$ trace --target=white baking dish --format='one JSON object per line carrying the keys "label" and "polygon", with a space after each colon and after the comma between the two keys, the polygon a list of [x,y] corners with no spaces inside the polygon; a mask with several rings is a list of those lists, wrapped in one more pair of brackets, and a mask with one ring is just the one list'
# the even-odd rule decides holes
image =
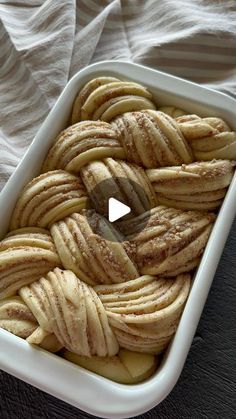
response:
{"label": "white baking dish", "polygon": [[[236,178],[235,175],[219,214],[197,273],[178,329],[160,368],[153,377],[141,384],[128,386],[115,383],[81,368],[57,356],[40,349],[32,347],[25,341],[5,331],[0,329],[0,367],[7,372],[87,412],[100,417],[113,419],[133,417],[150,409],[159,403],[166,397],[178,380],[190,347],[200,317],[227,237],[236,211]],[[186,110],[190,113],[197,113],[203,115],[215,115],[220,116],[226,120],[232,128],[236,130],[236,101],[225,95],[172,76],[138,65],[121,62],[106,61],[89,66],[75,75],[68,84],[40,129],[28,151],[0,195],[0,238],[6,231],[10,216],[18,194],[25,183],[38,174],[43,160],[55,137],[66,125],[75,96],[78,90],[86,81],[99,75],[109,74],[125,79],[130,79],[141,83],[148,87],[154,94],[157,104],[162,105],[175,105]]]}

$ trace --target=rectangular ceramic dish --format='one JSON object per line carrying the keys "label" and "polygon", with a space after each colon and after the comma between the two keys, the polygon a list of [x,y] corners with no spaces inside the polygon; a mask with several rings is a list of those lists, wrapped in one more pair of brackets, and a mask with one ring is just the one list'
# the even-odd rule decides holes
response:
{"label": "rectangular ceramic dish", "polygon": [[[25,341],[5,331],[0,328],[0,368],[13,375],[89,413],[100,417],[116,419],[132,417],[147,411],[162,401],[170,392],[178,380],[191,344],[227,237],[236,211],[236,175],[232,182],[225,198],[199,267],[183,314],[178,329],[160,368],[150,379],[143,383],[129,386],[116,383],[81,368],[57,356],[40,349],[32,347]],[[232,128],[236,131],[236,102],[228,96],[187,81],[138,65],[122,62],[107,61],[92,65],[77,73],[70,81],[62,93],[54,107],[43,124],[26,154],[0,195],[0,239],[6,232],[11,213],[19,193],[24,184],[38,174],[41,165],[56,135],[66,126],[77,91],[89,80],[100,75],[112,75],[122,79],[128,79],[141,83],[150,89],[153,94],[158,105],[172,105],[185,109],[190,113],[197,113],[201,115],[214,115],[224,118]]]}

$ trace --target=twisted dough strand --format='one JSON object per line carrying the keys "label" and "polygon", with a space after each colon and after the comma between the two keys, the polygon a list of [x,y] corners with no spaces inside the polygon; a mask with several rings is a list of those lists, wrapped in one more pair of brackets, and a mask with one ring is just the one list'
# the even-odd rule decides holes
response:
{"label": "twisted dough strand", "polygon": [[135,255],[135,248],[129,242],[125,242],[124,236],[120,233],[104,218],[93,210],[82,211],[82,214],[74,214],[59,222],[54,224],[51,228],[51,233],[62,262],[64,267],[71,270],[88,284],[93,285],[100,283],[110,283],[126,281],[140,276],[134,263]]}
{"label": "twisted dough strand", "polygon": [[151,182],[156,193],[157,200],[160,204],[185,210],[216,210],[221,204],[233,177],[235,163],[227,160],[214,160],[209,162],[196,162],[189,165],[175,166],[156,169],[151,169],[146,171],[148,177]]}
{"label": "twisted dough strand", "polygon": [[223,159],[236,160],[236,132],[231,131],[228,125],[220,118],[213,117],[201,118],[195,115],[187,115],[177,118],[176,120],[181,131],[191,147],[197,160],[202,160],[206,161],[214,159]]}
{"label": "twisted dough strand", "polygon": [[81,116],[81,109],[87,99],[94,90],[103,85],[106,84],[119,81],[119,79],[112,77],[100,77],[91,80],[87,83],[86,83],[80,91],[75,100],[73,106],[72,112],[71,123],[74,124],[82,119]]}
{"label": "twisted dough strand", "polygon": [[69,350],[80,355],[89,356],[95,355],[102,356],[110,356],[115,355],[118,351],[119,347],[115,337],[109,325],[105,311],[99,299],[93,289],[81,281],[70,271],[63,271],[57,268],[45,277],[27,287],[23,287],[20,291],[20,295],[31,310],[38,321],[42,329],[50,333],[54,333],[63,346]]}
{"label": "twisted dough strand", "polygon": [[127,283],[112,285],[104,285],[96,286],[95,289],[104,306],[108,316],[109,322],[114,332],[121,347],[134,351],[150,353],[159,353],[164,350],[167,346],[176,329],[188,295],[190,286],[190,275],[180,275],[174,279],[163,280],[163,279],[145,275]]}
{"label": "twisted dough strand", "polygon": [[136,258],[140,273],[144,274],[168,276],[175,276],[181,273],[190,271],[198,265],[202,253],[205,247],[215,219],[215,215],[211,213],[206,213],[194,211],[189,211],[185,212],[176,209],[159,206],[151,210],[151,211],[129,220],[118,223],[119,229],[126,235],[127,239],[136,244],[137,249]]}
{"label": "twisted dough strand", "polygon": [[118,352],[119,346],[140,352],[159,353],[167,346],[176,329],[187,298],[190,286],[190,275],[181,275],[175,279],[164,280],[156,277],[144,276],[128,282],[114,285],[102,285],[92,288],[78,279],[71,271],[63,271],[57,268],[45,277],[27,287],[23,287],[20,291],[21,296],[32,312],[43,330],[49,333],[54,333],[61,344],[67,349],[80,355],[89,356],[95,355],[102,356],[112,356]]}
{"label": "twisted dough strand", "polygon": [[21,298],[20,296],[16,296],[10,297],[0,301],[0,327],[15,335],[27,340],[30,343],[36,344],[46,350],[51,352],[55,352],[59,351],[62,347],[54,334],[50,334],[41,329],[36,319],[33,314],[28,307]]}
{"label": "twisted dough strand", "polygon": [[36,330],[38,325],[36,320],[32,313],[27,306],[19,296],[14,296],[0,301],[0,327],[16,335],[25,339],[29,336]]}
{"label": "twisted dough strand", "polygon": [[44,172],[57,169],[64,169],[70,172],[79,173],[81,167],[94,160],[99,160],[108,157],[121,158],[121,159],[125,158],[125,152],[117,138],[117,133],[110,124],[100,121],[83,121],[67,128],[60,133],[51,149],[49,151],[43,165],[42,170]]}
{"label": "twisted dough strand", "polygon": [[88,199],[83,185],[80,179],[63,170],[55,170],[41,175],[35,178],[26,185],[21,192],[12,215],[10,226],[11,230],[27,226],[48,227],[54,222],[74,212],[79,211],[86,206]]}
{"label": "twisted dough strand", "polygon": [[55,267],[61,265],[61,263],[49,232],[43,229],[31,228],[24,228],[12,232],[3,240],[0,243],[0,299],[12,295],[21,287],[37,280],[42,276]]}
{"label": "twisted dough strand", "polygon": [[135,214],[140,214],[155,206],[156,202],[155,193],[148,179],[144,170],[140,167],[136,165],[128,163],[122,160],[116,160],[111,158],[107,158],[102,161],[94,161],[81,169],[81,176],[90,197],[96,210],[102,214],[108,217],[108,199],[112,196],[129,206]]}
{"label": "twisted dough strand", "polygon": [[155,105],[152,101],[152,96],[150,92],[140,84],[127,81],[121,81],[118,79],[99,77],[99,78],[92,80],[84,86],[78,95],[73,106],[72,117],[72,123],[78,122],[80,120],[100,120],[108,122],[116,116],[125,112],[143,109],[155,109]]}
{"label": "twisted dough strand", "polygon": [[113,124],[117,129],[119,133],[119,139],[125,150],[128,160],[137,164],[142,165],[147,168],[152,168],[161,166],[176,165],[182,163],[191,163],[193,160],[192,152],[187,142],[184,138],[175,120],[163,112],[152,110],[144,110],[142,111],[125,113],[114,120]]}

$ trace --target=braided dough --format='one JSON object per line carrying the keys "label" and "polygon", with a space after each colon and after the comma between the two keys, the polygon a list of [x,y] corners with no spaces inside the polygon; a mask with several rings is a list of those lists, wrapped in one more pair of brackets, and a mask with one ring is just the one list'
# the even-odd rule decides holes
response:
{"label": "braided dough", "polygon": [[114,285],[98,285],[94,289],[81,281],[70,271],[64,271],[57,268],[45,277],[27,287],[23,287],[20,291],[20,295],[32,312],[43,330],[55,334],[58,340],[66,349],[83,356],[112,356],[118,352],[119,346],[135,351],[150,353],[159,353],[167,346],[176,329],[181,314],[188,295],[190,284],[190,275],[181,275],[174,279],[165,280],[149,276],[144,276],[128,282]]}
{"label": "braided dough", "polygon": [[36,280],[55,267],[61,265],[60,261],[50,234],[48,231],[42,229],[32,228],[25,228],[19,230],[13,231],[3,240],[0,243],[0,299],[14,294],[19,288]]}
{"label": "braided dough", "polygon": [[51,149],[50,150],[41,170],[44,172],[57,169],[64,169],[70,172],[78,173],[82,167],[91,161],[111,157],[121,159],[125,158],[125,152],[118,140],[117,133],[110,124],[100,121],[84,121],[69,127],[60,133]]}
{"label": "braided dough", "polygon": [[100,283],[111,283],[127,281],[135,278],[139,275],[134,260],[136,255],[134,246],[130,243],[125,241],[125,237],[118,231],[103,217],[98,214],[93,210],[88,211],[83,211],[82,214],[74,214],[55,224],[51,227],[51,233],[53,238],[59,255],[63,265],[67,269],[71,269],[80,278],[88,284],[93,285]]}
{"label": "braided dough", "polygon": [[33,314],[29,308],[24,302],[20,296],[15,296],[6,298],[0,301],[0,327],[20,337],[26,339],[30,343],[39,345],[42,348],[51,352],[58,352],[62,347],[62,346],[54,334],[51,334],[45,331],[39,326],[37,321]]}
{"label": "braided dough", "polygon": [[155,193],[145,172],[141,167],[121,160],[115,160],[111,158],[107,158],[102,161],[97,161],[89,163],[89,164],[81,169],[81,176],[93,204],[97,211],[106,216],[108,215],[108,210],[107,203],[110,197],[113,196],[120,201],[127,204],[135,214],[140,214],[148,210],[156,205],[156,200]]}
{"label": "braided dough", "polygon": [[196,160],[200,160],[223,159],[236,160],[236,133],[232,131],[226,123],[220,118],[211,117],[205,118],[201,118],[195,115],[187,115],[176,119],[176,120],[181,131],[184,136],[189,143],[194,153]]}
{"label": "braided dough", "polygon": [[19,197],[15,208],[13,212],[10,227],[13,230],[21,227],[30,226],[47,227],[54,222],[63,218],[71,213],[79,211],[83,208],[85,208],[88,200],[84,187],[81,181],[78,177],[74,176],[63,170],[57,170],[53,171],[50,171],[35,178],[24,187]]}
{"label": "braided dough", "polygon": [[60,343],[65,347],[73,352],[86,356],[96,355],[101,356],[112,356],[118,352],[119,347],[115,337],[109,325],[106,313],[97,295],[93,289],[81,281],[70,271],[63,271],[57,268],[53,272],[49,272],[47,276],[34,283],[27,287],[23,287],[20,291],[20,295],[29,307],[43,330],[55,334]]}
{"label": "braided dough", "polygon": [[184,138],[175,120],[163,112],[152,110],[147,110],[143,111],[125,113],[114,120],[113,124],[117,129],[119,133],[119,138],[126,152],[127,159],[147,168],[151,168],[161,166],[176,165],[182,163],[191,163],[193,160],[192,152],[187,142]]}
{"label": "braided dough", "polygon": [[[11,218],[9,234],[0,242],[0,327],[34,344],[52,352],[59,352],[68,359],[86,359],[90,357],[104,357],[102,365],[109,356],[116,359],[119,349],[151,354],[161,354],[167,347],[177,328],[190,290],[192,271],[198,266],[216,218],[215,212],[222,203],[233,176],[236,157],[236,134],[220,117],[203,117],[191,115],[173,106],[164,106],[157,110],[151,91],[139,84],[107,75],[88,81],[79,91],[73,105],[71,120],[72,124],[58,135],[48,153],[42,166],[42,173],[27,184],[21,191]],[[132,208],[124,219],[113,224],[108,221],[108,201],[111,196]]]}
{"label": "braided dough", "polygon": [[[126,236],[128,240],[136,245],[136,258],[140,273],[144,274],[168,276],[175,276],[181,273],[190,271],[199,264],[199,257],[203,252],[212,228],[215,215],[211,213],[203,213],[195,211],[184,212],[173,208],[167,208],[164,206],[160,206],[151,210],[150,213],[145,213],[130,220],[124,221],[119,223],[119,228]],[[139,228],[143,223],[143,229]]]}
{"label": "braided dough", "polygon": [[79,93],[74,103],[72,114],[72,124],[82,120],[100,120],[108,122],[116,116],[125,112],[143,109],[155,109],[155,105],[152,101],[152,95],[148,90],[139,84],[132,82],[124,81],[114,78],[109,78],[99,77],[88,82]]}
{"label": "braided dough", "polygon": [[159,203],[167,206],[187,210],[215,210],[220,206],[226,193],[233,176],[235,163],[227,160],[215,160],[208,162],[196,162],[189,165],[175,166],[156,169],[151,169],[146,172],[148,177],[151,182],[156,193],[156,198]]}
{"label": "braided dough", "polygon": [[105,286],[105,285],[96,286],[95,290],[102,302],[107,313],[109,322],[116,337],[121,347],[134,351],[150,353],[161,353],[167,346],[176,329],[181,314],[189,292],[190,284],[190,275],[180,275],[173,279],[162,279],[146,275],[123,284]]}

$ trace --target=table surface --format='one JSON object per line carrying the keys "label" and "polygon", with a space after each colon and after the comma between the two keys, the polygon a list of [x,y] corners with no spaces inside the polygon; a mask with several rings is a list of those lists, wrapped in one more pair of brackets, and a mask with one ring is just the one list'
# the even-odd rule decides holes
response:
{"label": "table surface", "polygon": [[[158,406],[145,414],[138,417],[140,419],[191,419],[217,419],[228,419],[236,417],[236,287],[236,221],[235,221],[222,256],[201,320],[182,374],[177,384],[169,396]],[[82,419],[95,417],[78,410],[63,402],[3,372],[0,372],[0,419],[16,419],[20,418],[35,419]]]}

